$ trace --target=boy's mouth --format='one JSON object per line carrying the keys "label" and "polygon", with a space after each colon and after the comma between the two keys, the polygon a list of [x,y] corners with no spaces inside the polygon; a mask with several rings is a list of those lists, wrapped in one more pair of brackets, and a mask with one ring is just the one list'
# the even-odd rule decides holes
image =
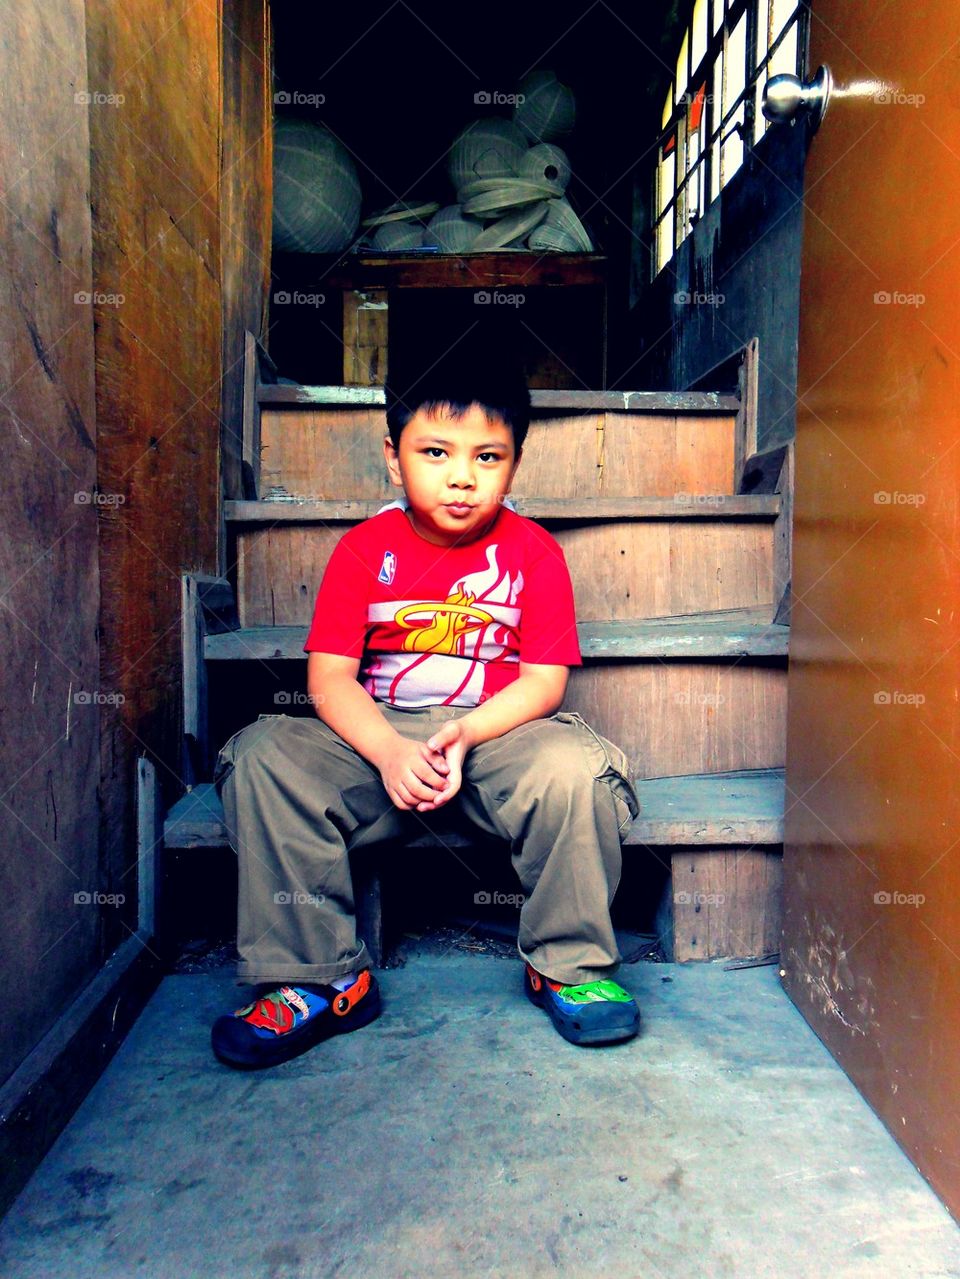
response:
{"label": "boy's mouth", "polygon": [[473,503],[454,502],[445,504],[446,508],[456,511],[464,511],[473,509]]}

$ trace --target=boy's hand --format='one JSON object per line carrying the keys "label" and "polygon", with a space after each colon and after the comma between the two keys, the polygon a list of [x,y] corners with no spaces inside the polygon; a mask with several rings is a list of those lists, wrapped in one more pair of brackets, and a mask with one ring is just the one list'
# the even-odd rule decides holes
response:
{"label": "boy's hand", "polygon": [[378,765],[385,788],[394,805],[400,809],[424,811],[434,805],[430,802],[448,783],[449,766],[441,751],[429,748],[429,744],[399,736],[391,749],[388,758]]}
{"label": "boy's hand", "polygon": [[433,798],[416,804],[416,811],[421,812],[433,811],[451,800],[459,791],[462,780],[462,763],[472,744],[466,725],[459,720],[449,720],[440,726],[424,745],[441,753],[448,770],[445,787]]}

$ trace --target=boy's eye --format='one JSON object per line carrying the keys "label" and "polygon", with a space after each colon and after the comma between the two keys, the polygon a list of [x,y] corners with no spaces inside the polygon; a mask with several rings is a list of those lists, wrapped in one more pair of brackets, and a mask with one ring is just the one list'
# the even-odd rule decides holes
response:
{"label": "boy's eye", "polygon": [[[441,449],[439,444],[428,444],[423,448],[424,457],[433,458],[446,458],[446,449]],[[500,462],[501,454],[484,449],[483,453],[478,453],[477,458],[478,462]]]}

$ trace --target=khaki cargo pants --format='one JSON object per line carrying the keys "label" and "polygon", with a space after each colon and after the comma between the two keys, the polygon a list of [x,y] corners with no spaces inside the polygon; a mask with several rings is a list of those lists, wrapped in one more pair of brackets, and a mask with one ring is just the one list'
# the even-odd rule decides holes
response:
{"label": "khaki cargo pants", "polygon": [[[319,719],[266,714],[230,739],[219,754],[214,778],[223,802],[228,835],[239,859],[238,922],[239,980],[245,982],[323,982],[371,964],[365,943],[356,936],[349,850],[377,843],[394,843],[397,856],[413,861],[417,854],[403,846],[441,815],[508,842],[525,899],[519,917],[519,954],[551,979],[572,985],[612,975],[620,960],[609,911],[621,874],[621,838],[640,809],[623,752],[570,711],[524,723],[472,749],[465,758],[459,794],[435,814],[400,810],[388,797],[378,770]],[[377,703],[385,718],[404,737],[425,741],[446,720],[466,714],[470,708],[442,706],[404,709]]]}

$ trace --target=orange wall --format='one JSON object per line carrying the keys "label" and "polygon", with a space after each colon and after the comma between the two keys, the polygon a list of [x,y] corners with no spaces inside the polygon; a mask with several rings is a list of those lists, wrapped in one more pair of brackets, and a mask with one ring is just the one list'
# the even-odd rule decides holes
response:
{"label": "orange wall", "polygon": [[819,0],[813,6],[811,66],[828,62],[840,86],[810,152],[807,169],[796,456],[794,585],[789,682],[783,967],[787,990],[902,1146],[956,1214],[960,1214],[960,843],[960,716],[960,527],[956,497],[960,486],[960,311],[957,307],[958,238],[960,103],[955,90],[960,14],[952,0],[934,0],[922,13],[904,1],[872,7]]}

